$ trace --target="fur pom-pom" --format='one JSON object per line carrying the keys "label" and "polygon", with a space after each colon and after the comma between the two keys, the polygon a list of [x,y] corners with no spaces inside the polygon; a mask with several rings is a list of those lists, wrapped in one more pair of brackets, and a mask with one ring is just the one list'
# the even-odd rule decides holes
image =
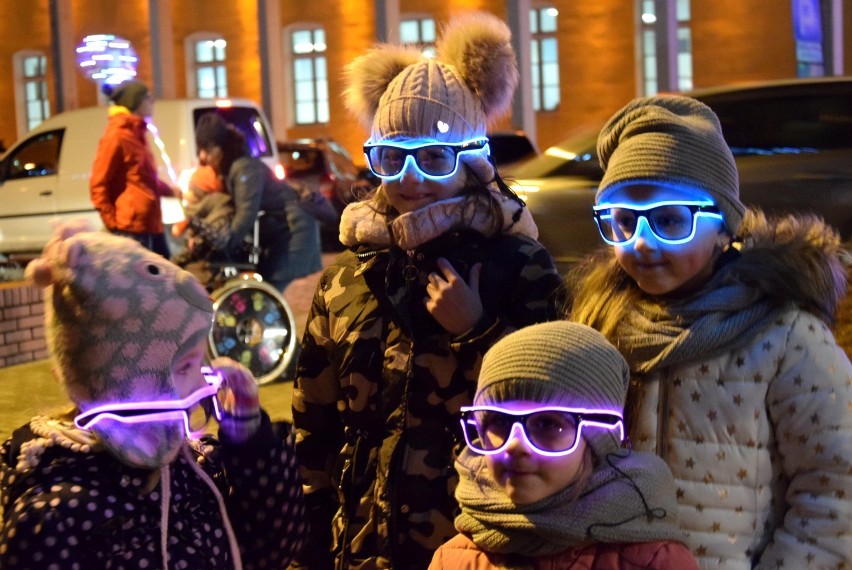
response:
{"label": "fur pom-pom", "polygon": [[419,51],[411,47],[386,44],[380,44],[363,55],[353,60],[344,70],[344,82],[347,86],[344,92],[344,101],[349,111],[369,129],[378,107],[379,101],[392,80],[407,67],[423,59]]}
{"label": "fur pom-pom", "polygon": [[27,265],[25,272],[25,279],[37,286],[42,287],[47,287],[53,283],[53,273],[51,265],[43,259],[39,258],[32,261]]}
{"label": "fur pom-pom", "polygon": [[511,32],[507,25],[497,17],[486,13],[478,12],[459,16],[448,23],[437,43],[437,59],[454,66],[468,85],[480,100],[487,120],[492,121],[506,112],[511,104],[514,93],[519,81],[515,52],[511,44]]}

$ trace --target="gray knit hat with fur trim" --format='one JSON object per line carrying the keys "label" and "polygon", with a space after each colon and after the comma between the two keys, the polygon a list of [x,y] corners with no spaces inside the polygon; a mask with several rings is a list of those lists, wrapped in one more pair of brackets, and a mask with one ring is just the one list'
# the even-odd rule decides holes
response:
{"label": "gray knit hat with fur trim", "polygon": [[[459,143],[486,136],[488,124],[501,116],[508,110],[519,79],[515,54],[511,44],[511,32],[503,21],[488,13],[474,12],[457,17],[446,26],[436,44],[436,58],[427,58],[413,48],[381,43],[366,54],[355,59],[346,68],[347,88],[344,95],[345,102],[350,111],[370,129],[370,142],[413,139],[429,139],[440,142]],[[483,153],[465,153],[459,156],[486,183],[494,178],[494,168]]]}
{"label": "gray knit hat with fur trim", "polygon": [[597,143],[598,155],[604,174],[596,195],[596,204],[600,203],[610,191],[627,184],[645,182],[684,185],[702,190],[713,196],[716,206],[722,211],[727,230],[735,237],[746,209],[739,197],[738,171],[732,154],[724,139],[718,117],[707,105],[686,96],[657,96],[634,99],[611,117],[601,131]]}
{"label": "gray knit hat with fur trim", "polygon": [[[622,413],[629,379],[629,367],[622,355],[601,333],[585,325],[566,321],[556,321],[527,326],[504,337],[492,346],[484,356],[474,401],[475,405],[496,404],[509,400],[521,400]],[[601,457],[619,446],[617,434],[596,429],[583,432],[584,437],[593,444],[593,449]]]}

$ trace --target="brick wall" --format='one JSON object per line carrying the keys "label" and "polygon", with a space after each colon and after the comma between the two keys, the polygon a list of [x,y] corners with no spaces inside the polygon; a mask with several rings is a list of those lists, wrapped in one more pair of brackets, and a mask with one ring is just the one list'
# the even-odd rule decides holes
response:
{"label": "brick wall", "polygon": [[44,289],[20,282],[0,283],[0,368],[37,360],[48,358],[44,329]]}

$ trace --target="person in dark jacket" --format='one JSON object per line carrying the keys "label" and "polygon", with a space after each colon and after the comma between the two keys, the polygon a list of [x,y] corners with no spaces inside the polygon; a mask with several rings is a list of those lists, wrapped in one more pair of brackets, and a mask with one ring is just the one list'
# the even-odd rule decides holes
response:
{"label": "person in dark jacket", "polygon": [[151,250],[168,258],[170,254],[164,231],[160,198],[178,196],[180,190],[158,178],[156,162],[147,141],[147,120],[153,112],[153,100],[146,85],[132,79],[115,86],[105,84],[103,89],[111,101],[107,126],[98,146],[89,181],[91,201],[99,212],[104,225],[110,232],[135,239]]}
{"label": "person in dark jacket", "polygon": [[[202,368],[214,311],[204,287],[188,273],[131,239],[79,227],[61,226],[40,257],[27,266],[27,278],[46,288],[45,315],[47,338],[55,373],[74,406],[67,412],[39,415],[17,430],[0,448],[0,567],[7,570],[42,568],[185,568],[284,568],[299,548],[307,532],[301,483],[294,457],[294,435],[288,423],[272,424],[259,405],[256,381],[245,368],[230,359],[215,359],[208,370]],[[218,439],[204,433],[209,414],[219,421]]]}
{"label": "person in dark jacket", "polygon": [[685,536],[678,526],[678,508],[672,475],[666,463],[652,453],[634,452],[624,446],[623,404],[629,379],[629,367],[616,348],[594,329],[580,324],[560,321],[532,325],[502,338],[484,356],[473,407],[464,408],[462,421],[467,447],[456,462],[460,480],[456,493],[462,510],[455,523],[460,534],[438,549],[429,570],[482,570],[503,568],[618,569],[698,570],[697,562],[683,542]]}
{"label": "person in dark jacket", "polygon": [[494,341],[512,330],[558,317],[562,283],[549,253],[536,241],[537,229],[525,205],[501,183],[487,155],[486,124],[506,111],[518,78],[508,27],[494,16],[474,14],[455,22],[444,34],[436,59],[423,58],[417,51],[385,44],[356,60],[348,67],[348,105],[372,130],[367,145],[370,166],[383,182],[366,200],[346,206],[340,224],[340,241],[348,248],[323,272],[307,321],[293,399],[294,424],[298,434],[298,449],[311,517],[311,538],[297,566],[328,569],[335,562],[343,568],[427,568],[434,550],[456,533],[452,523],[458,508],[453,493],[458,478],[452,464],[463,443],[458,421],[461,406],[471,403],[482,354]]}
{"label": "person in dark jacket", "polygon": [[230,236],[224,249],[218,250],[218,257],[240,261],[245,256],[246,245],[251,239],[255,222],[260,214],[260,260],[257,268],[263,279],[282,292],[291,281],[322,269],[319,221],[302,205],[298,191],[278,178],[262,160],[251,155],[241,132],[215,112],[203,114],[196,126],[196,139],[201,165],[210,165],[224,181],[226,192],[232,197],[234,210],[230,223]]}

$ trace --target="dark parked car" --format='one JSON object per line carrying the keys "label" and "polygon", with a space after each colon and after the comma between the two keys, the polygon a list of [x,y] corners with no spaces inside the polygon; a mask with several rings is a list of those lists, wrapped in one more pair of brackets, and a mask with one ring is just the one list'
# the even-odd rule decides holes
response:
{"label": "dark parked car", "polygon": [[[846,245],[852,245],[852,77],[790,80],[695,91],[687,94],[706,103],[718,114],[725,137],[736,159],[740,175],[741,199],[747,204],[759,206],[769,213],[814,211],[838,229]],[[540,239],[551,252],[563,270],[593,249],[603,244],[592,217],[594,194],[602,175],[595,148],[599,125],[569,138],[533,159],[503,173],[527,202],[540,230]]]}

